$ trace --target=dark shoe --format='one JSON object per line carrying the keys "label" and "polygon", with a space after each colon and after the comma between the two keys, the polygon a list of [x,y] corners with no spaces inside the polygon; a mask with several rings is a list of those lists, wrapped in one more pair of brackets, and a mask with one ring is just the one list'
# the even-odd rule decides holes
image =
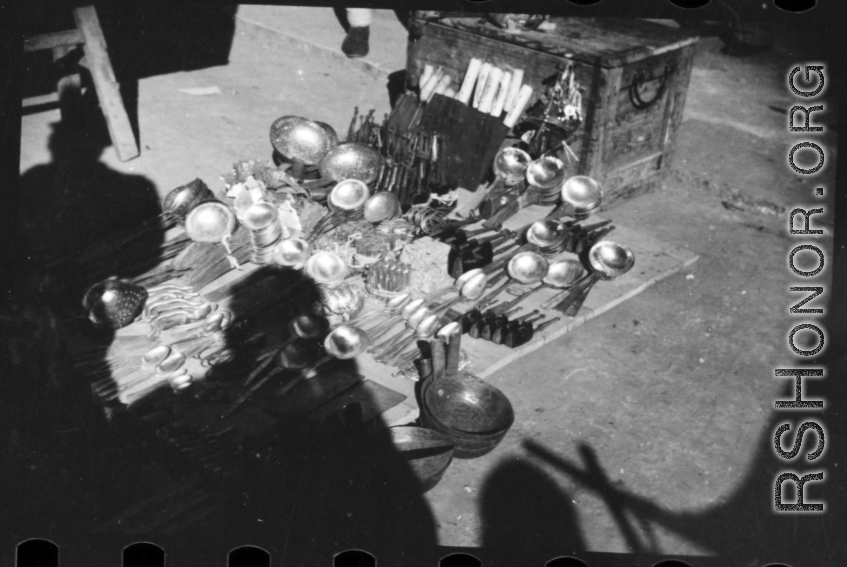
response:
{"label": "dark shoe", "polygon": [[351,27],[348,32],[342,44],[341,48],[347,57],[352,58],[358,58],[365,57],[369,52],[369,26],[363,27]]}

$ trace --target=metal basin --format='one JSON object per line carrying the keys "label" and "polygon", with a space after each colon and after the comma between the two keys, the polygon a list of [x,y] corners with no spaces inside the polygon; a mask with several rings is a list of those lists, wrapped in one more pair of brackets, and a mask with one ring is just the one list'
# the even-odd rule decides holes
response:
{"label": "metal basin", "polygon": [[195,242],[219,242],[225,237],[233,233],[236,225],[235,213],[224,202],[214,200],[204,202],[197,205],[189,212],[186,218],[185,229],[188,236]]}
{"label": "metal basin", "polygon": [[554,157],[548,156],[531,162],[527,168],[526,173],[527,182],[532,185],[541,189],[549,189],[560,186],[564,180],[566,173],[566,168],[562,161]]}
{"label": "metal basin", "polygon": [[404,458],[421,484],[424,492],[429,491],[437,485],[451,462],[454,451],[455,445],[449,436],[437,431],[415,426],[398,426],[389,429],[394,447]]}
{"label": "metal basin", "polygon": [[275,120],[270,129],[270,140],[275,150],[284,157],[290,160],[302,162],[307,165],[316,165],[333,147],[333,141],[331,136],[320,123],[300,117],[292,116],[285,116]]}
{"label": "metal basin", "polygon": [[427,381],[422,388],[421,397],[421,417],[424,425],[447,435],[452,439],[456,446],[454,454],[457,458],[472,458],[488,453],[498,445],[514,422],[514,413],[511,403],[502,391],[471,374],[464,372],[446,372],[437,379]]}
{"label": "metal basin", "polygon": [[588,259],[593,269],[608,278],[612,278],[620,276],[630,270],[634,264],[635,258],[631,250],[614,242],[606,240],[597,243],[589,250]]}
{"label": "metal basin", "polygon": [[580,209],[587,210],[596,208],[602,199],[602,190],[600,184],[592,178],[585,176],[575,176],[568,179],[563,185],[561,191],[561,196],[563,201],[570,204],[576,209]]}
{"label": "metal basin", "polygon": [[356,179],[368,184],[376,180],[382,164],[382,158],[375,148],[362,144],[350,142],[340,144],[325,155],[318,165],[319,170],[322,178],[338,181],[349,179]]}

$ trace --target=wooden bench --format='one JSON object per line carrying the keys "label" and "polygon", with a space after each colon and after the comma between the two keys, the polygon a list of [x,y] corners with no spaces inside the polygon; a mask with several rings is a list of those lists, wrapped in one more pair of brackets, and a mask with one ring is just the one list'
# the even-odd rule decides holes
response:
{"label": "wooden bench", "polygon": [[[76,24],[76,29],[33,36],[24,40],[24,52],[31,52],[48,49],[52,50],[54,62],[61,67],[67,67],[66,63],[73,51],[82,46],[85,58],[80,62],[90,73],[113,145],[120,161],[127,161],[139,156],[139,150],[119,89],[108,53],[106,43],[95,8],[91,6],[74,8],[73,13]],[[81,77],[75,69],[69,72],[63,72],[57,84],[57,90],[62,118],[66,121],[72,118],[76,111],[74,107],[81,95]]]}

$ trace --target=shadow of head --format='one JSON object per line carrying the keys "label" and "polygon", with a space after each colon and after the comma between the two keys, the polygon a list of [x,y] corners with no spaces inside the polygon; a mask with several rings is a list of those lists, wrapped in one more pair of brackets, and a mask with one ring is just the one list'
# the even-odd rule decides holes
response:
{"label": "shadow of head", "polygon": [[552,544],[561,549],[580,550],[585,548],[572,498],[557,483],[538,467],[525,461],[509,461],[497,467],[485,480],[480,496],[484,546],[497,548],[518,546],[522,548],[549,548]]}
{"label": "shadow of head", "polygon": [[51,131],[48,141],[48,148],[54,161],[60,161],[64,159],[70,159],[79,160],[81,164],[99,160],[105,149],[112,144],[105,124],[102,118],[98,120],[86,120],[85,126],[70,125],[61,121],[51,123]]}

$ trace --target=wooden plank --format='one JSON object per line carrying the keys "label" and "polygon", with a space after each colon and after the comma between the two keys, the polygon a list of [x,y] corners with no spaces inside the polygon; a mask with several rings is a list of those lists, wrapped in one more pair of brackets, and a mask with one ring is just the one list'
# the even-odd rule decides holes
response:
{"label": "wooden plank", "polygon": [[516,33],[498,28],[475,17],[448,17],[427,25],[448,27],[459,29],[501,41],[591,64],[597,61],[606,68],[618,67],[651,56],[678,49],[696,42],[698,38],[686,32],[670,28],[653,22],[615,18],[551,18],[557,29],[549,32],[525,30]]}
{"label": "wooden plank", "polygon": [[71,47],[85,44],[85,38],[79,29],[49,33],[29,37],[24,39],[24,52],[33,52],[41,50],[54,49],[60,47]]}
{"label": "wooden plank", "polygon": [[62,121],[73,128],[77,124],[82,120],[81,111],[79,107],[80,101],[82,95],[81,78],[80,74],[76,72],[69,72],[62,63],[74,48],[73,46],[64,45],[53,47],[53,59],[60,67],[60,77],[57,82],[57,92],[59,99],[61,117]]}
{"label": "wooden plank", "polygon": [[82,34],[85,40],[84,48],[92,78],[111,138],[120,161],[127,161],[139,156],[139,149],[124,106],[108,53],[105,39],[94,6],[87,6],[74,9],[74,17],[78,29]]}

